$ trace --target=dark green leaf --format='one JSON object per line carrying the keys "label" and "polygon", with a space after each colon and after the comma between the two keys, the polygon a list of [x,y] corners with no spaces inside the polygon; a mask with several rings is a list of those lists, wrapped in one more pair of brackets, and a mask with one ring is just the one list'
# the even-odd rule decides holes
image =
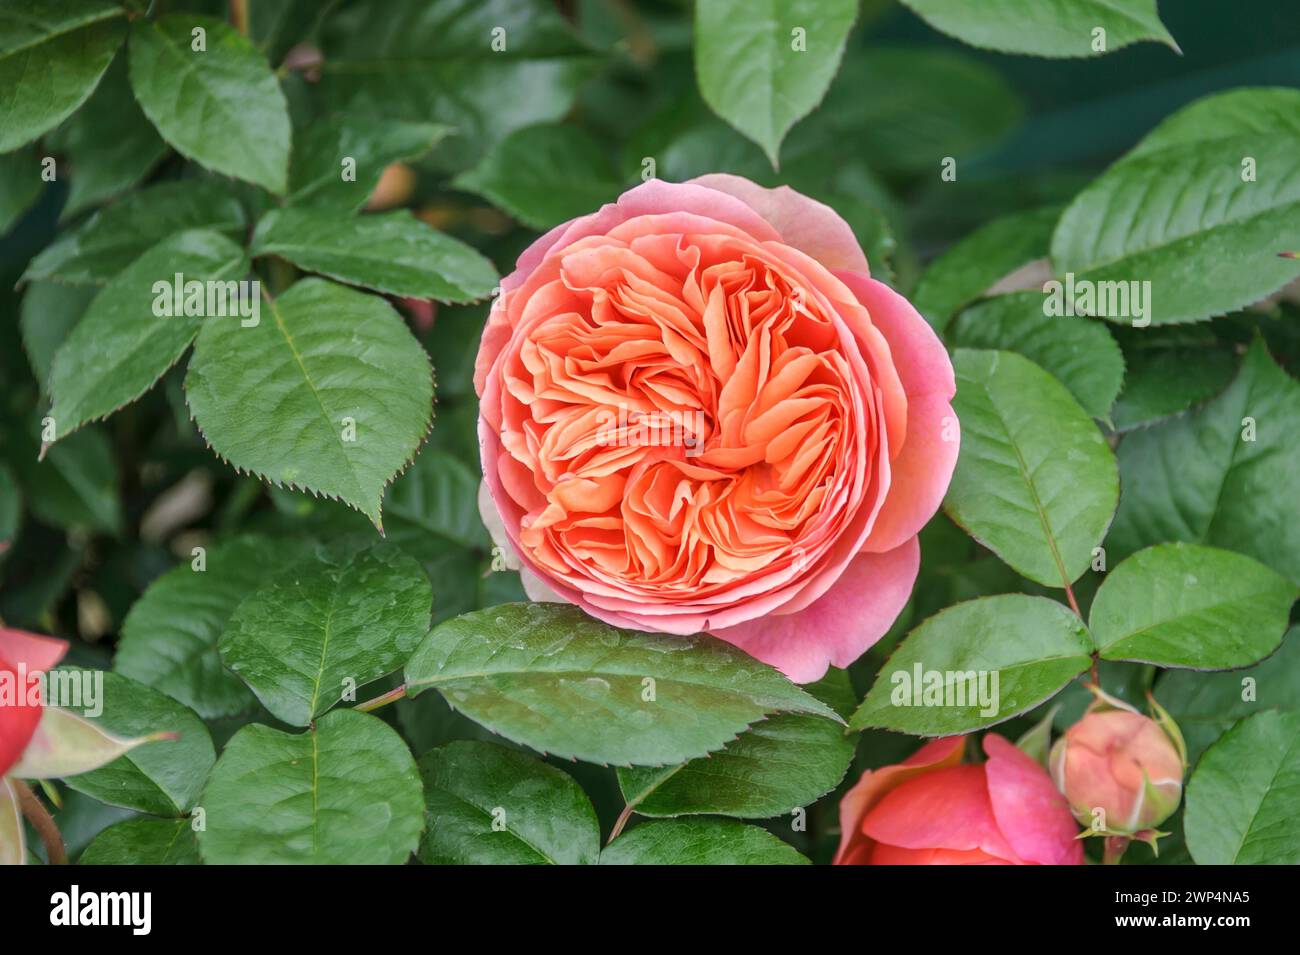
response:
{"label": "dark green leaf", "polygon": [[1093,644],[1083,623],[1065,606],[1043,597],[1012,594],[976,599],[947,609],[913,630],[886,663],[861,706],[850,721],[851,728],[877,727],[924,736],[941,736],[967,732],[999,722],[1028,711],[1057,693],[1069,680],[1088,669]]}
{"label": "dark green leaf", "polygon": [[199,334],[186,379],[187,400],[196,422],[214,451],[234,465],[272,481],[342,499],[381,526],[380,508],[384,487],[412,459],[432,419],[432,371],[426,354],[397,314],[384,300],[318,279],[304,279],[264,308],[266,313],[253,328],[234,318],[207,320]]}
{"label": "dark green leaf", "polygon": [[156,243],[174,233],[189,229],[207,229],[233,236],[245,227],[244,214],[237,199],[216,181],[188,181],[159,184],[133,193],[92,216],[86,223],[64,236],[37,255],[23,276],[24,280],[55,279],[62,283],[103,285]]}
{"label": "dark green leaf", "polygon": [[785,842],[763,829],[731,820],[717,819],[685,819],[644,823],[622,835],[601,853],[600,865],[769,865],[808,864],[809,860]]}
{"label": "dark green leaf", "polygon": [[0,155],[0,235],[6,233],[36,201],[43,189],[41,160],[31,148]]}
{"label": "dark green leaf", "polygon": [[48,393],[49,372],[56,352],[82,317],[98,290],[97,285],[65,285],[60,282],[42,282],[31,283],[24,292],[19,320],[23,343],[35,376],[41,384],[43,393]]}
{"label": "dark green leaf", "polygon": [[[106,285],[54,356],[49,381],[56,440],[63,438],[90,421],[102,419],[144,394],[185,353],[212,305],[219,309],[214,314],[239,313],[237,282],[248,272],[248,260],[242,248],[217,232],[197,230],[176,234],[150,249]],[[188,304],[177,310],[173,298],[174,274],[182,275],[184,283],[202,282],[221,290],[219,299],[206,292],[198,314],[189,314]]]}
{"label": "dark green leaf", "polygon": [[417,846],[423,825],[422,789],[416,764],[398,734],[375,716],[346,709],[328,713],[307,731],[292,735],[258,724],[244,727],[230,740],[211,774],[200,803],[206,812],[206,829],[198,834],[202,856],[210,864],[399,864],[405,862]]}
{"label": "dark green leaf", "polygon": [[201,863],[196,837],[189,818],[172,819],[132,819],[117,823],[102,831],[84,850],[79,860],[82,865],[194,865]]}
{"label": "dark green leaf", "polygon": [[1250,348],[1232,385],[1217,399],[1194,412],[1124,436],[1117,451],[1124,486],[1121,503],[1106,545],[1115,559],[1152,544],[1173,541],[1209,544],[1250,555],[1292,580],[1300,583],[1300,495],[1295,493],[1295,475],[1300,473],[1300,385],[1274,363],[1262,341],[1256,341]]}
{"label": "dark green leaf", "polygon": [[1113,425],[1120,432],[1153,423],[1203,403],[1223,391],[1232,380],[1237,369],[1235,356],[1224,350],[1209,348],[1172,348],[1168,349],[1139,349],[1127,356],[1124,387],[1113,409]]}
{"label": "dark green leaf", "polygon": [[289,725],[306,726],[356,689],[400,668],[428,630],[432,601],[430,582],[417,562],[390,543],[377,543],[363,549],[346,540],[319,549],[252,593],[232,614],[218,646],[224,665],[241,677],[272,715]]}
{"label": "dark green leaf", "polygon": [[451,302],[464,302],[488,296],[499,280],[492,264],[473,248],[432,228],[405,210],[354,218],[338,211],[294,207],[270,211],[260,220],[253,236],[252,251],[255,256],[278,255],[309,271],[320,273],[344,282],[397,295]]}
{"label": "dark green leaf", "polygon": [[0,126],[0,153],[8,152],[42,135],[72,113],[91,95],[120,45],[124,27],[120,5],[103,0],[11,0],[0,9],[0,86],[5,98],[4,122]]}
{"label": "dark green leaf", "polygon": [[1286,628],[1290,609],[1297,596],[1296,586],[1267,567],[1244,555],[1209,547],[1177,543],[1150,547],[1131,556],[1108,573],[1092,604],[1089,625],[1103,658],[1199,669],[1225,669],[1249,665],[1274,652]]}
{"label": "dark green leaf", "polygon": [[595,864],[600,852],[600,829],[593,807],[579,785],[567,774],[532,757],[491,743],[463,741],[450,743],[426,754],[418,762],[424,784],[427,827],[417,855],[426,864]]}
{"label": "dark green leaf", "polygon": [[461,616],[436,626],[407,663],[405,679],[412,696],[433,686],[458,710],[493,731],[539,751],[600,763],[658,765],[681,762],[721,748],[764,715],[778,711],[834,716],[835,712],[785,679],[782,675],[716,639],[680,637],[620,630],[598,622],[572,606],[556,604],[507,604]]}
{"label": "dark green leaf", "polygon": [[[183,155],[215,171],[250,182],[277,194],[285,192],[290,148],[290,125],[286,100],[265,58],[232,26],[214,18],[187,13],[173,13],[154,20],[138,19],[133,23],[130,40],[130,82],[140,106],[165,140]],[[204,50],[196,50],[195,30],[205,30]]]}
{"label": "dark green leaf", "polygon": [[1248,864],[1300,864],[1300,712],[1263,712],[1240,722],[1205,753],[1187,785],[1184,829],[1188,848],[1198,865]]}
{"label": "dark green leaf", "polygon": [[[145,743],[99,769],[67,778],[66,783],[73,789],[107,803],[157,815],[172,816],[187,812],[194,804],[216,757],[207,728],[193,711],[165,695],[116,673],[102,673],[103,697],[96,703],[102,707],[102,715],[94,714],[94,708],[72,707],[73,711],[92,719],[97,727],[120,738],[131,739],[159,732],[177,733],[178,739]],[[92,671],[64,671],[89,675]]]}
{"label": "dark green leaf", "polygon": [[954,408],[961,425],[961,453],[944,505],[950,517],[1024,576],[1047,586],[1062,587],[1084,573],[1114,514],[1119,490],[1115,459],[1101,434],[1066,388],[1028,359],[1010,352],[958,350],[954,357],[958,388]]}
{"label": "dark green leaf", "polygon": [[[431,123],[384,120],[358,116],[348,116],[313,122],[296,131],[286,202],[352,212],[364,205],[389,163],[421,157],[451,131],[447,127]],[[348,159],[354,164],[348,168],[343,165]],[[355,177],[344,179],[345,172]]]}

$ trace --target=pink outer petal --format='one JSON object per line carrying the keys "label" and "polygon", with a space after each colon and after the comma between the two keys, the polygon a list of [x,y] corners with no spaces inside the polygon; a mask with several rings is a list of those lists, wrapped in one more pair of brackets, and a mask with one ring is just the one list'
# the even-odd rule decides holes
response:
{"label": "pink outer petal", "polygon": [[689,181],[739,198],[756,211],[780,233],[783,241],[816,259],[829,269],[842,269],[869,274],[868,262],[852,229],[831,207],[801,194],[786,186],[768,189],[743,178],[727,174],[709,174]]}
{"label": "pink outer petal", "polygon": [[985,767],[991,804],[999,827],[1016,854],[1028,861],[1048,865],[1078,865],[1083,863],[1083,848],[1077,837],[1079,829],[1064,798],[1057,790],[1045,770],[1029,756],[1000,736],[989,734],[984,737],[983,746],[988,758]]}
{"label": "pink outer petal", "polygon": [[903,782],[866,814],[862,824],[862,833],[878,842],[909,849],[979,850],[1011,862],[1021,861],[1001,833],[992,809],[983,765],[963,765],[938,770]]}
{"label": "pink outer petal", "polygon": [[68,643],[61,639],[28,633],[23,631],[0,628],[0,657],[15,665],[22,663],[28,671],[46,671],[57,665],[68,649]]}
{"label": "pink outer petal", "polygon": [[735,626],[709,631],[753,656],[779,669],[795,682],[806,683],[821,679],[830,665],[847,667],[886,633],[908,601],[919,569],[920,549],[915,537],[885,554],[859,554],[847,566],[837,581],[818,599],[798,612],[757,618]]}
{"label": "pink outer petal", "polygon": [[874,865],[1011,865],[1009,861],[995,857],[980,850],[916,849],[906,849],[885,844],[876,844],[869,857],[867,864]]}
{"label": "pink outer petal", "polygon": [[867,855],[873,843],[862,834],[860,828],[863,816],[890,791],[907,779],[936,768],[959,765],[963,754],[965,737],[956,736],[932,740],[925,744],[902,763],[864,772],[860,779],[841,799],[839,810],[841,829],[841,840],[833,864],[865,864]]}
{"label": "pink outer petal", "polygon": [[889,551],[921,529],[936,512],[946,492],[955,467],[960,445],[959,425],[950,403],[956,389],[954,374],[948,354],[931,327],[905,298],[880,282],[861,275],[841,271],[836,275],[849,287],[870,313],[872,322],[888,342],[907,400],[906,442],[893,462],[893,485],[864,549],[873,552]]}

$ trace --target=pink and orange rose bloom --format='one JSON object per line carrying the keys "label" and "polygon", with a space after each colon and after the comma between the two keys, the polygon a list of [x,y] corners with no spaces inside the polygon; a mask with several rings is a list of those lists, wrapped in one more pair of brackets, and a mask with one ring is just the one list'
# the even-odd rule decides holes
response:
{"label": "pink and orange rose bloom", "polygon": [[598,211],[555,228],[524,252],[491,311],[477,360],[484,520],[518,563],[531,598],[566,601],[613,625],[675,634],[712,633],[805,683],[852,662],[887,631],[910,596],[920,560],[917,533],[938,508],[955,466],[960,436],[950,403],[956,387],[947,353],[927,323],[903,297],[870,276],[867,260],[848,225],[829,207],[785,188],[769,190],[732,175],[710,175],[684,184],[647,181]]}
{"label": "pink and orange rose bloom", "polygon": [[865,773],[840,803],[841,841],[834,863],[842,865],[932,865],[1083,864],[1083,852],[1077,827],[1065,800],[1041,765],[1004,738],[988,733],[982,740],[987,760],[979,765],[962,763],[966,737],[949,737],[931,741],[902,763]]}

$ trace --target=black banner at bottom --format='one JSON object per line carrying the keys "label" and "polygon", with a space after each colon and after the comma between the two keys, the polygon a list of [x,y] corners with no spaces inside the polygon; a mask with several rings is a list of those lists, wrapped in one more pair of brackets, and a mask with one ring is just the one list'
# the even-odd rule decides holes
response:
{"label": "black banner at bottom", "polygon": [[945,931],[956,927],[949,919],[1013,917],[1017,933],[1035,929],[1092,933],[1105,929],[1125,934],[1198,932],[1213,936],[1262,928],[1275,932],[1292,922],[1285,874],[1266,868],[1194,867],[964,868],[959,867],[700,869],[603,871],[596,880],[580,870],[403,867],[366,869],[190,867],[32,867],[0,871],[0,918],[9,952],[28,939],[102,940],[129,945],[153,942],[248,940],[281,925],[299,945],[316,941],[344,945],[347,935],[365,926],[364,937],[387,926],[408,940],[415,927],[433,944],[441,927],[486,926],[494,940],[515,930],[533,939],[546,925],[589,928],[633,925],[654,935],[658,921],[676,931],[687,917],[699,930],[715,919],[725,923],[729,938],[738,929],[770,933],[772,917],[814,916],[838,930]]}

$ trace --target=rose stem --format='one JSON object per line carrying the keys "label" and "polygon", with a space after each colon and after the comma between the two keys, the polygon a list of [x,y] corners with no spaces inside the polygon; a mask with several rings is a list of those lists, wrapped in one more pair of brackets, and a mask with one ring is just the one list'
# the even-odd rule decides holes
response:
{"label": "rose stem", "polygon": [[370,712],[387,704],[405,698],[407,691],[407,684],[402,684],[392,690],[370,700],[357,705],[354,709],[361,712]]}
{"label": "rose stem", "polygon": [[63,841],[56,823],[37,797],[26,783],[17,779],[8,780],[17,792],[20,805],[24,815],[37,831],[46,849],[49,865],[66,865],[68,860]]}

